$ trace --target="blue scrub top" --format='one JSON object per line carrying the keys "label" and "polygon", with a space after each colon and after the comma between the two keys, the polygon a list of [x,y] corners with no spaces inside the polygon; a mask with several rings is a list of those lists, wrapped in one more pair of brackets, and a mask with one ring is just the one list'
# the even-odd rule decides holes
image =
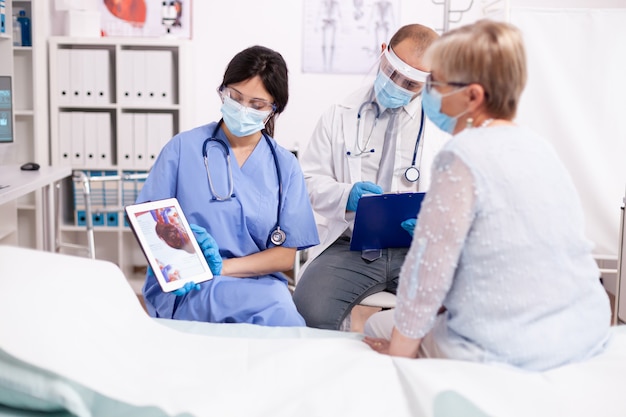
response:
{"label": "blue scrub top", "polygon": [[[220,128],[215,137],[222,140],[230,149],[234,197],[226,201],[215,200],[211,192],[202,154],[202,146],[205,140],[213,135],[216,122],[177,135],[165,145],[155,163],[137,199],[136,203],[176,197],[189,222],[202,226],[215,238],[224,259],[249,255],[267,249],[268,237],[276,225],[278,204],[278,178],[273,156],[266,140],[262,139],[243,165],[239,167],[224,133]],[[154,316],[217,322],[249,322],[270,325],[305,325],[293,306],[296,320],[276,318],[291,315],[285,308],[290,309],[293,304],[282,272],[269,275],[250,278],[217,277],[201,285],[201,291],[193,291],[182,297],[162,292],[154,279],[148,279],[144,287],[144,296],[150,314]],[[313,214],[301,169],[295,156],[270,138],[271,143],[275,148],[281,173],[283,187],[280,226],[287,236],[282,246],[303,249],[316,245],[319,241]],[[223,146],[213,140],[207,143],[208,165],[214,189],[221,196],[227,196],[229,191],[228,170]],[[279,301],[277,307],[279,311],[265,311]],[[260,286],[258,280],[268,281]],[[273,299],[280,294],[280,300]]]}

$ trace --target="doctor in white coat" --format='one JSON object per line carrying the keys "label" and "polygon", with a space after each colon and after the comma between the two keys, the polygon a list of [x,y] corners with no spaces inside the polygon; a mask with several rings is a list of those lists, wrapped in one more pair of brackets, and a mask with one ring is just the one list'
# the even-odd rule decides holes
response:
{"label": "doctor in white coat", "polygon": [[[393,36],[388,46],[383,43],[379,69],[374,84],[362,88],[328,109],[322,116],[300,160],[317,223],[320,245],[308,249],[308,259],[297,278],[294,301],[309,327],[341,329],[353,306],[371,294],[382,291],[396,292],[400,270],[408,248],[393,248],[364,253],[349,250],[358,198],[367,193],[427,191],[429,183],[431,161],[449,136],[430,123],[423,113],[421,106],[421,90],[429,71],[422,62],[425,50],[438,36],[434,30],[418,24],[402,26]],[[402,226],[411,234],[415,219],[409,219]]]}

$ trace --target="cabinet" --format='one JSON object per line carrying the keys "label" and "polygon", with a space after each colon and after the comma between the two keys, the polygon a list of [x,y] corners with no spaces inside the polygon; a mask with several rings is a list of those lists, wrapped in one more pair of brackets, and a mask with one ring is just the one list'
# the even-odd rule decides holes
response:
{"label": "cabinet", "polygon": [[[188,128],[185,112],[187,98],[182,69],[186,59],[187,41],[174,39],[124,38],[83,38],[51,37],[49,43],[50,150],[53,165],[69,165],[73,170],[80,170],[93,180],[91,187],[95,248],[95,258],[109,260],[119,265],[128,278],[145,268],[146,262],[133,235],[124,219],[123,207],[134,202],[142,184],[142,179],[124,179],[149,170],[164,143],[176,133]],[[87,243],[85,211],[80,184],[67,181],[62,186],[60,236],[62,241],[79,245]]]}
{"label": "cabinet", "polygon": [[[8,75],[12,77],[13,100],[13,143],[0,145],[0,164],[4,165],[36,162],[43,166],[49,165],[47,78],[47,69],[46,38],[48,33],[49,11],[49,2],[33,0],[5,0],[6,23],[6,32],[0,36],[0,75]],[[44,230],[38,215],[43,209],[43,201],[40,194],[34,192],[21,197],[10,207],[0,208],[5,212],[3,217],[8,216],[14,220],[13,226],[16,238],[8,243],[17,244],[21,246],[42,249],[44,241]],[[25,47],[13,45],[12,35],[13,23],[11,16],[17,13],[22,9],[31,21],[31,30],[32,46]]]}

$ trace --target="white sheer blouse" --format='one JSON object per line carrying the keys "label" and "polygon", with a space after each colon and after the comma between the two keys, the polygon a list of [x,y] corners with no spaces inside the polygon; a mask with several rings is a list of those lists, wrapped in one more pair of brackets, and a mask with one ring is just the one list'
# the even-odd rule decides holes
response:
{"label": "white sheer blouse", "polygon": [[444,151],[438,155],[434,166],[431,186],[423,202],[411,247],[408,253],[400,275],[396,313],[396,326],[401,333],[411,338],[421,338],[431,329],[437,313],[452,284],[455,269],[467,234],[472,222],[475,198],[475,188],[471,172],[461,159],[449,152]]}
{"label": "white sheer blouse", "polygon": [[592,255],[593,244],[585,237],[585,218],[577,192],[568,172],[549,143],[528,129],[516,126],[467,129],[451,139],[434,161],[430,188],[422,204],[412,243],[400,274],[394,323],[398,331],[409,338],[420,339],[433,328],[439,307],[447,308],[442,320],[438,320],[433,335],[439,348],[445,348],[447,357],[465,359],[469,348],[479,354],[469,360],[505,362],[530,369],[544,369],[588,357],[601,350],[607,338],[610,321],[610,308],[606,292],[600,283],[598,267]]}

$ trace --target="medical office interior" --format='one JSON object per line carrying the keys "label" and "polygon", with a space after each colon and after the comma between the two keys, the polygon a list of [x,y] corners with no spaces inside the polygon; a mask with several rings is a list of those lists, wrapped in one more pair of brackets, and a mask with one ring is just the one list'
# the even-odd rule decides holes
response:
{"label": "medical office interior", "polygon": [[[529,78],[516,119],[550,139],[573,178],[583,204],[588,237],[592,240],[603,284],[612,302],[614,326],[626,321],[624,206],[626,199],[626,127],[623,123],[626,63],[626,2],[622,0],[296,0],[178,1],[178,14],[155,0],[136,1],[147,6],[138,15],[151,25],[115,21],[136,18],[117,9],[117,1],[81,0],[0,0],[4,16],[0,36],[0,223],[0,246],[30,249],[38,253],[59,253],[85,260],[101,260],[113,263],[139,300],[147,261],[123,215],[123,206],[133,203],[162,145],[177,133],[219,119],[221,102],[216,92],[228,60],[237,52],[256,43],[280,51],[289,66],[290,102],[277,121],[275,139],[297,155],[304,151],[320,115],[333,103],[365,83],[372,74],[379,47],[403,24],[420,23],[442,32],[486,17],[511,22],[522,30],[528,54]],[[109,399],[137,407],[152,404],[166,415],[174,415],[178,405],[151,403],[151,396],[133,395],[96,382],[51,366],[50,370]],[[330,398],[324,406],[311,404],[310,415],[349,415],[386,409],[382,406],[343,408],[341,397]],[[235,395],[215,396],[214,410],[237,410],[231,415],[266,415],[286,404],[252,397],[264,405],[255,413],[244,413],[242,406],[227,406]],[[342,377],[332,384],[367,390],[372,376],[365,369],[351,374],[358,382],[353,383]],[[363,319],[377,308],[354,309],[353,334],[360,332]],[[297,389],[311,389],[304,377],[294,381],[283,397],[298,396]],[[5,271],[20,272],[19,260],[3,255],[0,261]],[[543,399],[540,415],[563,411],[556,403]],[[475,401],[491,412],[506,410],[479,395]],[[270,363],[307,361],[283,350],[282,355]],[[528,388],[535,380],[514,387],[529,390],[531,398],[540,398],[539,388]],[[497,374],[482,375],[489,387],[498,387]],[[437,415],[437,407],[418,406],[425,415]],[[37,163],[37,171],[20,169],[27,162]],[[394,382],[382,392],[404,389]],[[244,351],[241,336],[232,351]],[[226,363],[236,363],[229,353],[223,365],[227,373]],[[81,413],[78,406],[70,415],[100,415]],[[560,392],[561,406],[569,394]],[[73,337],[69,324],[64,337]],[[299,409],[286,399],[290,411]]]}

